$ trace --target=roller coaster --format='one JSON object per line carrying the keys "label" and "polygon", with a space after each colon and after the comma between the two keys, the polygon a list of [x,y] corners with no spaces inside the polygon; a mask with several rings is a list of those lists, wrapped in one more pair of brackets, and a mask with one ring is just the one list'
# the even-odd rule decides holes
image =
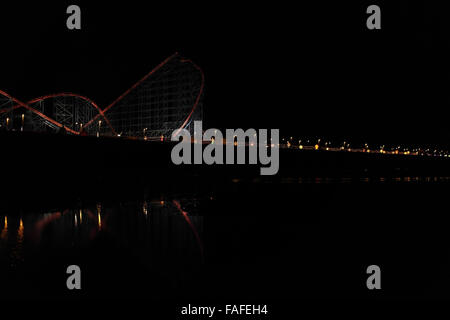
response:
{"label": "roller coaster", "polygon": [[193,133],[193,121],[202,119],[202,101],[205,80],[203,70],[192,61],[184,58],[176,53],[168,57],[107,106],[103,108],[89,98],[75,93],[67,92],[47,95],[24,102],[0,90],[0,129],[4,130],[61,133],[77,135],[117,136],[144,139],[150,139],[170,136],[174,130],[184,128]]}

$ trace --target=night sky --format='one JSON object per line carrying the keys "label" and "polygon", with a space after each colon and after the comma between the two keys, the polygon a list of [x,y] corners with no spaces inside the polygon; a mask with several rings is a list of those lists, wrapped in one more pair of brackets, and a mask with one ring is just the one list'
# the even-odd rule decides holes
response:
{"label": "night sky", "polygon": [[[104,107],[160,62],[176,51],[203,67],[206,79],[204,106],[204,127],[233,128],[280,128],[283,136],[322,136],[334,139],[364,140],[383,143],[447,143],[450,133],[447,116],[450,33],[446,7],[426,1],[415,2],[405,1],[359,1],[314,1],[314,5],[301,2],[243,4],[239,2],[196,4],[192,3],[157,5],[152,1],[138,2],[122,1],[117,4],[98,2],[74,1],[49,4],[39,1],[32,4],[17,3],[13,6],[0,4],[0,25],[2,37],[0,88],[23,101],[45,94],[70,91],[88,96]],[[66,7],[71,4],[79,4],[82,11],[82,31],[71,31],[66,28]],[[382,9],[382,30],[366,29],[366,7],[377,3]]]}

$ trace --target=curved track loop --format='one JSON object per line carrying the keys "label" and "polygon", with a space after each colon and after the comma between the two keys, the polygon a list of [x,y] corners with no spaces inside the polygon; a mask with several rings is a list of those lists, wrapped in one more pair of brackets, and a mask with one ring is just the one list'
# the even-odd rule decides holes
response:
{"label": "curved track loop", "polygon": [[0,93],[5,96],[16,104],[17,105],[9,109],[12,110],[22,107],[36,114],[42,118],[61,128],[63,127],[68,131],[73,134],[79,134],[79,132],[71,129],[64,126],[60,123],[37,110],[29,106],[28,104],[21,101],[11,96],[5,92],[0,90]]}
{"label": "curved track loop", "polygon": [[203,93],[205,80],[204,74],[202,69],[196,64],[192,61],[188,59],[181,59],[181,62],[188,63],[190,63],[200,72],[201,76],[201,85],[196,99],[192,109],[187,117],[183,123],[173,136],[177,136],[182,129],[188,124],[193,114],[199,103],[201,97]]}
{"label": "curved track loop", "polygon": [[[95,108],[98,112],[98,114],[85,124],[84,128],[86,128],[96,121],[99,117],[102,117],[111,129],[112,133],[116,136],[116,132],[105,113],[120,101],[133,90],[158,70],[160,69],[170,61],[179,55],[177,52],[167,58],[159,64],[147,74],[133,85],[106,107],[102,110],[94,101],[87,97],[78,94],[67,92],[47,95],[33,99],[25,103],[13,97],[0,89],[0,94],[6,97],[16,104],[12,107],[0,110],[0,114],[12,111],[22,107],[34,113],[49,122],[60,128],[64,127],[69,132],[78,136],[81,133],[65,126],[48,116],[30,106],[31,104],[50,99],[60,97],[74,97],[79,98],[87,102]],[[190,112],[176,133],[176,135],[188,124],[200,101],[200,99],[203,93],[205,80],[204,74],[201,68],[189,59],[180,58],[180,62],[185,63],[190,63],[201,73],[201,83],[200,88],[192,108]]]}
{"label": "curved track loop", "polygon": [[[102,116],[112,131],[115,136],[117,134],[116,133],[109,120],[104,114],[104,113],[96,103],[92,100],[87,97],[77,94],[68,92],[64,92],[64,93],[51,94],[44,96],[36,98],[27,102],[27,104],[31,104],[35,103],[49,99],[61,97],[72,97],[79,98],[87,102],[95,108],[98,112],[96,116]],[[79,131],[78,134],[80,133]]]}

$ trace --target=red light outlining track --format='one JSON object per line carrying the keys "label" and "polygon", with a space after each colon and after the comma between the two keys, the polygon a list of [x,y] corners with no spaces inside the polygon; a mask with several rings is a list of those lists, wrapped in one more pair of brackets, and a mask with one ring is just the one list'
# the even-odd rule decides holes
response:
{"label": "red light outlining track", "polygon": [[203,71],[199,66],[190,60],[188,59],[182,59],[181,62],[187,62],[192,64],[201,74],[201,80],[202,78],[200,89],[195,102],[191,111],[188,116],[180,127],[173,136],[177,136],[179,133],[186,125],[189,121],[193,113],[197,107],[203,92],[205,79]]}
{"label": "red light outlining track", "polygon": [[[98,112],[98,114],[85,124],[84,128],[86,128],[96,121],[100,116],[103,117],[106,122],[116,136],[116,132],[110,122],[105,113],[120,101],[134,89],[140,85],[144,81],[167,63],[178,55],[177,52],[167,58],[159,64],[147,74],[106,107],[102,110],[95,102],[87,97],[78,94],[65,92],[63,93],[51,94],[33,99],[25,103],[0,90],[0,94],[1,94],[13,101],[16,105],[10,108],[0,110],[0,114],[14,110],[22,107],[36,114],[42,118],[50,122],[59,127],[63,127],[68,131],[74,134],[78,135],[81,133],[65,126],[28,105],[31,104],[42,101],[46,99],[66,96],[79,98],[91,104]],[[196,99],[190,112],[176,133],[176,134],[187,125],[198,105],[204,89],[204,82],[205,82],[203,70],[190,59],[180,59],[180,62],[185,63],[191,63],[201,74],[201,85]]]}
{"label": "red light outlining track", "polygon": [[[121,100],[129,93],[150,76],[166,64],[176,56],[178,55],[178,53],[174,53],[174,54],[165,59],[165,60],[158,65],[146,75],[138,81],[132,86],[122,94],[110,104],[105,108],[103,109],[103,113],[107,111]],[[87,123],[86,123],[85,127],[87,127],[93,123],[98,117],[98,115],[97,115]]]}

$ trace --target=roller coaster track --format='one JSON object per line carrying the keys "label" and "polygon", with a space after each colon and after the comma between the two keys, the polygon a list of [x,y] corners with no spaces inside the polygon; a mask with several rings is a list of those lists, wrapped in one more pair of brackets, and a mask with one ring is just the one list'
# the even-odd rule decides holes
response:
{"label": "roller coaster track", "polygon": [[[1,103],[0,106],[0,115],[20,108],[24,108],[27,110],[40,117],[45,121],[59,128],[63,128],[69,132],[76,135],[80,135],[82,131],[89,127],[102,117],[113,133],[116,137],[117,134],[115,129],[108,118],[105,113],[112,108],[125,97],[156,72],[176,57],[180,55],[176,52],[164,60],[138,81],[118,97],[111,103],[103,109],[91,99],[85,96],[69,92],[51,94],[35,98],[27,102],[23,102],[16,98],[1,90],[0,91],[0,95],[2,95],[14,103],[14,106],[1,109]],[[31,105],[44,101],[48,99],[60,98],[62,97],[72,97],[80,99],[93,107],[97,114],[88,121],[83,127],[78,130],[73,129],[66,126],[56,120],[33,107]],[[197,108],[204,89],[205,78],[202,69],[191,60],[182,58],[180,56],[180,63],[190,63],[201,74],[201,84],[194,103],[189,113],[178,129],[177,133],[189,123],[194,112]]]}

